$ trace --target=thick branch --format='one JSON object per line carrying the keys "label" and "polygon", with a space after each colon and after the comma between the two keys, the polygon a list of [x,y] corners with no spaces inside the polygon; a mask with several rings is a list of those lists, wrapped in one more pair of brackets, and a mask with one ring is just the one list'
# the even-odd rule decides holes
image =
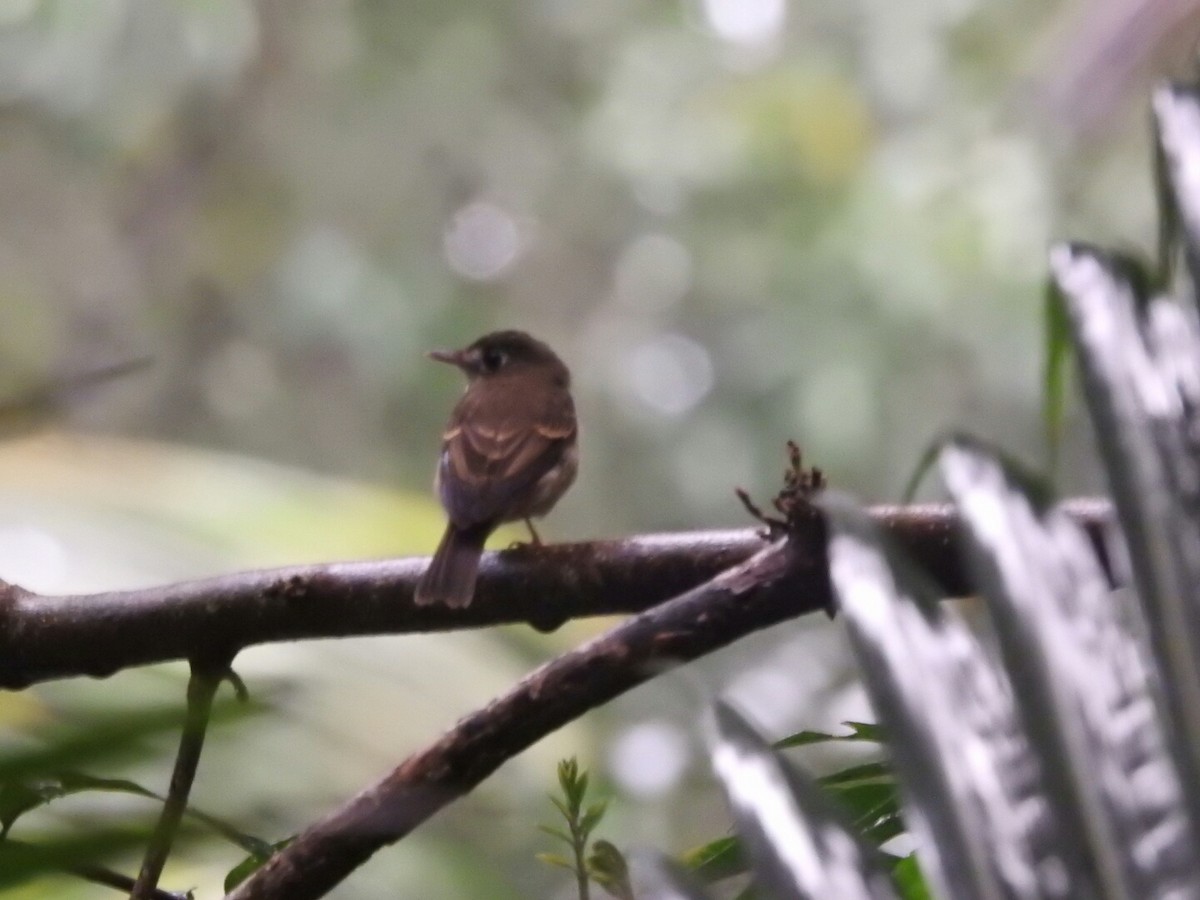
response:
{"label": "thick branch", "polygon": [[[397,841],[448,803],[470,791],[504,762],[564,724],[679,663],[696,658],[756,630],[813,609],[812,599],[829,591],[825,553],[809,557],[786,538],[699,587],[624,622],[598,638],[545,664],[491,704],[463,719],[433,745],[407,759],[397,769],[306,830],[228,896],[228,900],[310,900],[323,895],[382,847]],[[799,584],[825,589],[796,592]]]}
{"label": "thick branch", "polygon": [[[825,607],[831,596],[822,519],[814,510],[793,524],[793,533],[698,587],[627,620],[596,639],[545,664],[491,704],[463,718],[437,742],[410,757],[387,776],[311,826],[231,894],[226,900],[310,900],[321,897],[383,846],[396,842],[447,804],[467,793],[505,762],[557,728],[680,663],[702,656],[767,626]],[[959,556],[947,543],[948,530],[940,547],[906,540],[928,562],[930,549],[946,576],[945,560]],[[945,528],[944,522],[922,531],[902,512],[911,539]],[[890,525],[894,513],[875,513]]]}
{"label": "thick branch", "polygon": [[[0,582],[0,688],[19,688],[50,679],[87,675],[103,677],[128,667],[171,660],[203,658],[261,643],[307,639],[450,630],[524,621],[547,630],[576,617],[640,612],[750,557],[764,545],[754,530],[743,530],[635,537],[485,554],[476,601],[464,610],[413,606],[412,590],[427,561],[423,558],[310,566],[248,572],[162,587],[79,596],[43,596]],[[957,521],[949,506],[875,507],[872,515],[941,582],[950,596],[967,592],[967,581],[952,543]],[[1106,501],[1080,500],[1067,503],[1067,510],[1090,531],[1096,543],[1111,514]],[[811,609],[824,608],[831,598],[810,593]],[[809,592],[823,588],[797,583],[795,590]]]}

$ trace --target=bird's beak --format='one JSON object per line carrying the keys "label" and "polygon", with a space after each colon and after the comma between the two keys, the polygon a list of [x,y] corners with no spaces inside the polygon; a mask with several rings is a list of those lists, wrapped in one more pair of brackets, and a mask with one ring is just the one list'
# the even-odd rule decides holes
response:
{"label": "bird's beak", "polygon": [[450,364],[461,368],[464,363],[462,351],[456,350],[446,350],[437,349],[426,352],[427,357],[432,360]]}

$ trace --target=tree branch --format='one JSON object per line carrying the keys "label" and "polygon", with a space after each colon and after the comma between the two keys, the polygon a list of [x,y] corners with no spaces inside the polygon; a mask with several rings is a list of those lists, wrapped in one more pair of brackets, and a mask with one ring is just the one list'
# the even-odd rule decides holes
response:
{"label": "tree branch", "polygon": [[[801,614],[825,608],[831,599],[823,520],[813,509],[792,523],[792,533],[698,587],[627,620],[592,641],[545,664],[486,707],[463,718],[434,744],[411,756],[388,775],[312,825],[226,897],[230,900],[312,900],[325,894],[382,847],[398,841],[447,804],[470,791],[506,761],[566,723],[675,666],[721,648],[753,632]],[[936,554],[944,576],[948,559],[957,558],[942,518],[926,518],[921,529],[908,514],[875,511],[887,523],[903,522],[917,545],[932,551],[932,534],[942,534]]]}
{"label": "tree branch", "polygon": [[[81,676],[104,677],[129,667],[171,660],[204,658],[261,643],[322,638],[437,631],[524,622],[547,631],[577,617],[640,612],[749,558],[764,545],[755,531],[744,529],[632,537],[620,540],[572,543],[484,554],[476,601],[463,610],[414,606],[411,594],[427,558],[332,564],[254,571],[147,589],[72,596],[43,596],[0,582],[0,688],[19,688],[50,679]],[[961,595],[969,590],[958,554],[952,550],[957,521],[949,506],[876,507],[871,515],[942,583],[948,595]],[[1086,528],[1102,551],[1101,531],[1112,516],[1108,502],[1100,500],[1068,501],[1066,510]],[[808,610],[821,609],[831,601],[827,592],[809,595]],[[793,586],[799,591],[823,590],[810,583]]]}
{"label": "tree branch", "polygon": [[399,840],[448,803],[470,791],[500,765],[548,733],[669,668],[810,608],[810,599],[823,591],[796,593],[795,583],[828,584],[823,553],[804,565],[787,539],[768,546],[745,562],[673,600],[628,619],[600,637],[547,663],[486,707],[465,717],[438,741],[404,761],[397,769],[304,831],[231,894],[226,900],[311,900],[322,896],[383,846]]}

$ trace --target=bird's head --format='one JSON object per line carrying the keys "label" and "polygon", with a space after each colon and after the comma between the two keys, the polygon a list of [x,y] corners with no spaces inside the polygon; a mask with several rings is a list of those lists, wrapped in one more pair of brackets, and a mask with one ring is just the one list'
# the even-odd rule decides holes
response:
{"label": "bird's head", "polygon": [[487,334],[461,350],[434,350],[427,354],[431,359],[451,364],[462,370],[469,380],[511,375],[521,372],[543,373],[563,386],[569,386],[569,371],[548,345],[524,332],[515,330],[505,330]]}

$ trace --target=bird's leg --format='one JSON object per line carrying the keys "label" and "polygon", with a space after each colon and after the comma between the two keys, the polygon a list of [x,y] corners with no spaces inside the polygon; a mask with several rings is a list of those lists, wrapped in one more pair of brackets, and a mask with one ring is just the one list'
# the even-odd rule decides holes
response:
{"label": "bird's leg", "polygon": [[523,551],[540,548],[544,545],[529,516],[522,519],[529,530],[531,540],[527,542],[518,540],[510,543],[507,549],[509,551]]}
{"label": "bird's leg", "polygon": [[523,520],[528,527],[532,540],[531,542],[534,547],[541,547],[543,544],[537,531],[534,526],[531,518],[527,517]]}

